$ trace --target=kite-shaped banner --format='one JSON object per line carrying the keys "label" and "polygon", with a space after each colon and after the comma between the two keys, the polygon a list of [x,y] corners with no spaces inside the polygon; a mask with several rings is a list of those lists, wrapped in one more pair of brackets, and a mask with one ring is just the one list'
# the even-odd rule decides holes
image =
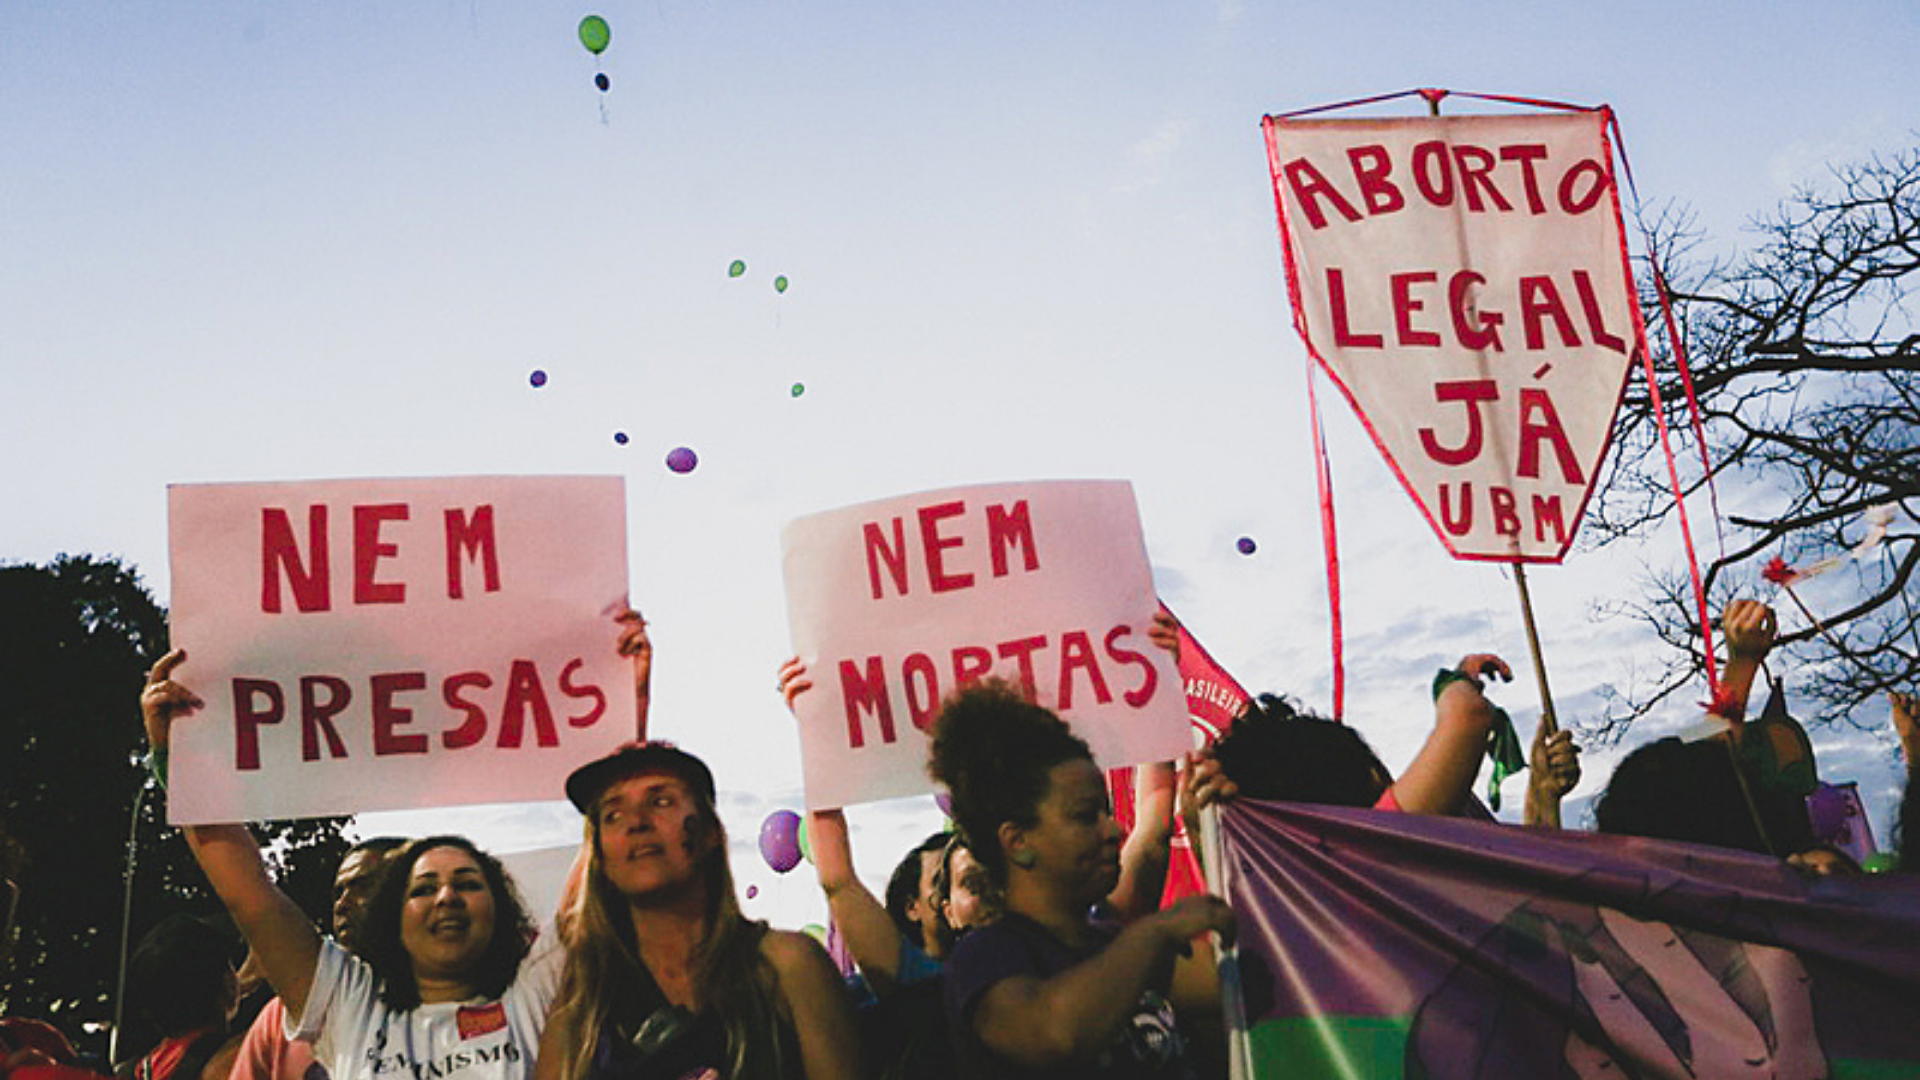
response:
{"label": "kite-shaped banner", "polygon": [[1313,356],[1336,381],[1447,549],[1458,558],[1557,563],[1570,545],[1604,452],[1631,360],[1645,342],[1628,263],[1604,109],[1566,114],[1341,120],[1268,118],[1266,131],[1295,323]]}

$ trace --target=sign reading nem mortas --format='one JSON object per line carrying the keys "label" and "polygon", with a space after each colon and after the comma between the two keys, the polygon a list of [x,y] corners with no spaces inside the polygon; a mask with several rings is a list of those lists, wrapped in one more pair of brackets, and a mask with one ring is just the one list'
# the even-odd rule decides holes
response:
{"label": "sign reading nem mortas", "polygon": [[173,642],[189,654],[174,675],[206,704],[174,725],[168,817],[175,823],[251,820],[462,804],[557,799],[569,770],[636,736],[634,689],[628,662],[616,655],[613,616],[627,604],[623,481],[616,477],[473,477],[170,486],[169,492]]}
{"label": "sign reading nem mortas", "polygon": [[1607,442],[1628,369],[1644,339],[1631,285],[1604,110],[1571,114],[1351,120],[1267,120],[1266,129],[1295,321],[1312,354],[1343,391],[1448,551],[1461,558],[1558,562],[1571,542]]}
{"label": "sign reading nem mortas", "polygon": [[1156,600],[1131,485],[1121,481],[1020,483],[949,489],[874,502],[795,519],[783,532],[784,572],[794,650],[809,666],[813,689],[796,697],[808,807],[818,809],[926,792],[927,736],[942,698],[960,685],[992,675],[1008,679],[1067,719],[1105,767],[1172,759],[1189,748],[1184,693],[1171,656],[1147,640]]}

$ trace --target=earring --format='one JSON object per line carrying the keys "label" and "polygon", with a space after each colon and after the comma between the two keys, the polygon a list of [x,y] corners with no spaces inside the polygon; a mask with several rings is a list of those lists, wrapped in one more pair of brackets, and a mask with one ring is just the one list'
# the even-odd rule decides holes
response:
{"label": "earring", "polygon": [[1009,859],[1013,864],[1023,869],[1032,869],[1036,864],[1036,856],[1031,850],[1022,849],[1009,853]]}

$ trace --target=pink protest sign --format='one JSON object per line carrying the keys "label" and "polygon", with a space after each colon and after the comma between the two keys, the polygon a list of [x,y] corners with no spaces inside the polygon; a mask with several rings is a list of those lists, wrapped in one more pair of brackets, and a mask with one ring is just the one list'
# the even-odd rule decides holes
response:
{"label": "pink protest sign", "polygon": [[171,639],[189,655],[174,675],[206,704],[176,723],[172,740],[168,818],[175,823],[226,822],[479,803],[558,799],[568,771],[636,736],[634,693],[629,663],[616,655],[613,616],[627,604],[624,487],[618,477],[465,477],[170,486]]}
{"label": "pink protest sign", "polygon": [[1602,109],[1571,114],[1344,120],[1269,119],[1265,125],[1296,326],[1314,357],[1344,391],[1373,438],[1448,550],[1461,559],[1558,562],[1571,543],[1604,451],[1631,360],[1643,344]]}
{"label": "pink protest sign", "polygon": [[1189,747],[1184,694],[1170,654],[1150,644],[1146,632],[1158,607],[1131,485],[1115,481],[1057,481],[963,487],[884,500],[795,519],[783,532],[784,571],[793,648],[808,665],[814,688],[796,698],[808,807],[829,808],[932,790],[925,771],[927,736],[941,700],[958,686],[993,674],[1021,684],[1041,703],[1062,714],[1106,767],[1174,758]]}

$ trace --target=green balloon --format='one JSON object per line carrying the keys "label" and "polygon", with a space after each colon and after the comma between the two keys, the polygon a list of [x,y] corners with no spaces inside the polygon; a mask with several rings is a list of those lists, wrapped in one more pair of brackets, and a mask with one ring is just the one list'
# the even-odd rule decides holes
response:
{"label": "green balloon", "polygon": [[591,53],[597,56],[607,48],[610,41],[610,27],[604,19],[597,15],[588,15],[579,23],[578,36],[583,46]]}
{"label": "green balloon", "polygon": [[787,276],[777,276],[774,280],[774,287],[777,293],[783,293],[787,290],[789,282]]}
{"label": "green balloon", "polygon": [[806,390],[802,383],[796,382],[791,386],[791,396],[796,398],[802,396]]}
{"label": "green balloon", "polygon": [[809,863],[813,863],[813,857],[807,820],[803,817],[798,830],[797,845],[802,856]]}
{"label": "green balloon", "polygon": [[730,266],[728,272],[729,278],[737,278],[743,275],[746,271],[746,263],[742,260],[734,260]]}
{"label": "green balloon", "polygon": [[1890,852],[1876,852],[1868,857],[1862,865],[1864,871],[1871,874],[1887,873],[1898,870],[1900,866],[1900,860],[1896,855]]}

